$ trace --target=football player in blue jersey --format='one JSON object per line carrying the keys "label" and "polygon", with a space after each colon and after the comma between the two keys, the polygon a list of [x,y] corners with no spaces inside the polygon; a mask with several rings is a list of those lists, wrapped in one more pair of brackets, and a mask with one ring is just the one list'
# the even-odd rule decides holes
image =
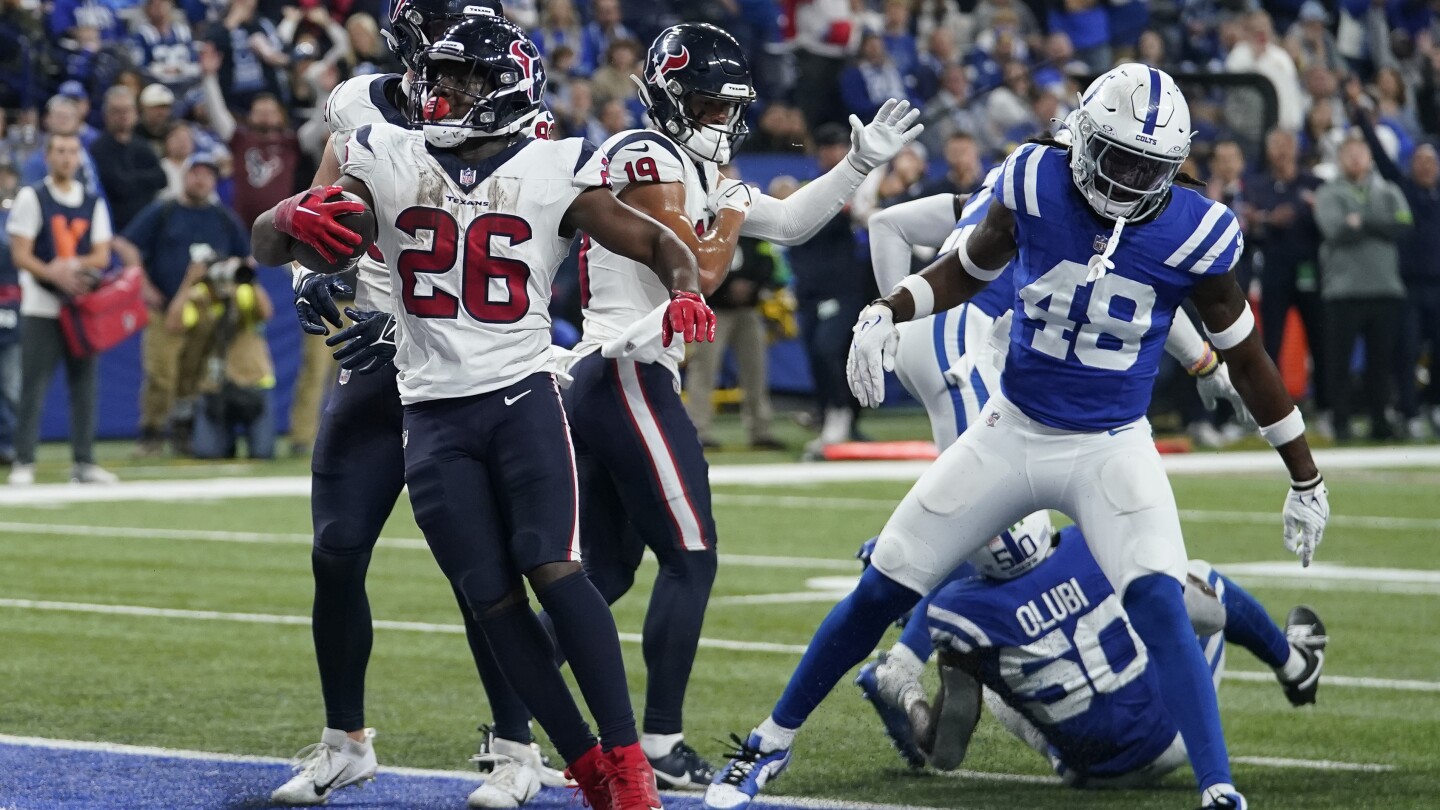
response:
{"label": "football player in blue jersey", "polygon": [[[906,758],[950,771],[960,765],[979,716],[983,684],[986,704],[1005,727],[1045,757],[1067,784],[1077,787],[1132,787],[1150,784],[1185,763],[1185,749],[1159,695],[1157,679],[1146,677],[1148,653],[1077,526],[1054,532],[1048,512],[1040,510],[1000,534],[919,605],[905,635],[917,630],[924,637],[912,654],[927,659],[933,647],[939,651],[942,685],[934,701],[927,701],[917,674],[887,655],[878,663],[874,701],[887,717],[887,731]],[[1315,702],[1328,641],[1323,624],[1309,607],[1295,606],[1283,631],[1253,596],[1201,560],[1189,562],[1185,590],[1185,606],[1216,687],[1224,670],[1226,642],[1239,644],[1273,669],[1288,699],[1295,707]]]}
{"label": "football player in blue jersey", "polygon": [[1057,508],[1076,520],[1148,652],[1166,710],[1182,734],[1206,810],[1248,806],[1233,784],[1211,674],[1191,631],[1182,592],[1187,560],[1177,509],[1145,416],[1163,344],[1176,309],[1187,296],[1196,304],[1214,346],[1224,354],[1234,385],[1292,477],[1282,512],[1285,544],[1307,564],[1322,538],[1329,510],[1325,486],[1305,440],[1303,421],[1255,332],[1252,313],[1231,272],[1243,249],[1238,220],[1227,208],[1175,183],[1192,138],[1187,102],[1169,75],[1145,65],[1123,64],[1097,79],[1087,90],[1071,123],[1073,144],[1027,144],[1008,157],[984,220],[955,249],[860,312],[848,367],[852,389],[864,405],[883,399],[883,372],[895,365],[896,324],[952,308],[975,296],[1014,258],[1012,326],[1002,382],[977,419],[917,481],[881,532],[869,571],[824,620],[772,713],[745,739],[707,792],[706,806],[726,810],[744,806],[789,765],[796,732],[842,675],[872,651],[886,627],[992,538],[1038,508]]}

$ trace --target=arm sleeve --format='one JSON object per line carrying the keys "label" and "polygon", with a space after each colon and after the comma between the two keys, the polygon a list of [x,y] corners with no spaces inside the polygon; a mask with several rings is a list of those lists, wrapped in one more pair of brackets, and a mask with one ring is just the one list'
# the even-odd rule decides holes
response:
{"label": "arm sleeve", "polygon": [[955,227],[955,196],[947,193],[935,195],[903,203],[878,212],[870,220],[870,244],[875,278],[880,291],[885,294],[910,272],[913,246],[939,248]]}
{"label": "arm sleeve", "polygon": [[32,239],[37,237],[41,229],[41,211],[38,196],[33,188],[27,186],[20,189],[14,200],[12,209],[6,224],[6,231],[9,235]]}
{"label": "arm sleeve", "polygon": [[1188,369],[1196,364],[1204,357],[1205,341],[1184,309],[1177,309],[1173,319],[1171,328],[1165,343],[1165,351]]}
{"label": "arm sleeve", "polygon": [[841,160],[839,164],[820,177],[803,186],[783,201],[766,195],[760,195],[741,228],[742,235],[763,239],[784,246],[791,246],[805,243],[842,209],[865,178],[848,160]]}
{"label": "arm sleeve", "polygon": [[1365,111],[1357,109],[1351,117],[1355,124],[1359,127],[1366,142],[1370,149],[1377,171],[1387,180],[1394,183],[1401,183],[1403,175],[1399,167],[1390,157],[1380,142],[1373,124]]}

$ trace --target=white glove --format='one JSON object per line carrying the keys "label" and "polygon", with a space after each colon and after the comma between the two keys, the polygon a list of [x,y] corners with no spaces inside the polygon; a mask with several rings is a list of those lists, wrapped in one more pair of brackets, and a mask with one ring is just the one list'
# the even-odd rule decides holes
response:
{"label": "white glove", "polygon": [[739,180],[722,178],[707,200],[707,206],[716,216],[723,210],[732,210],[737,211],[743,215],[748,215],[753,203],[754,189]]}
{"label": "white glove", "polygon": [[1303,566],[1308,567],[1317,548],[1320,544],[1329,515],[1328,493],[1322,478],[1313,486],[1298,491],[1293,485],[1287,495],[1283,510],[1284,540],[1287,550],[1300,556]]}
{"label": "white glove", "polygon": [[884,371],[894,371],[899,335],[893,321],[893,310],[885,304],[873,303],[862,310],[854,327],[852,343],[848,357],[846,371],[850,389],[862,406],[875,407],[884,402]]}
{"label": "white glove", "polygon": [[1227,365],[1221,362],[1212,372],[1195,377],[1197,391],[1206,409],[1212,412],[1216,410],[1221,400],[1228,401],[1234,410],[1237,423],[1248,432],[1257,429],[1257,424],[1253,416],[1249,411],[1239,393],[1234,387],[1229,375]]}
{"label": "white glove", "polygon": [[924,125],[914,124],[920,115],[919,109],[912,109],[909,101],[898,101],[892,98],[886,101],[869,124],[863,126],[857,116],[850,115],[852,148],[846,157],[856,169],[865,174],[890,161],[907,145],[916,139],[924,129]]}

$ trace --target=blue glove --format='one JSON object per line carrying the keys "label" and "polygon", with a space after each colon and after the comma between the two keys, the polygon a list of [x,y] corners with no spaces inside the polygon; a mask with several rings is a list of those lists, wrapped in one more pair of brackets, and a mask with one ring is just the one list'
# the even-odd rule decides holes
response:
{"label": "blue glove", "polygon": [[345,327],[340,312],[334,300],[334,296],[348,297],[354,293],[339,276],[314,273],[304,276],[295,287],[295,306],[303,331],[313,335],[325,335],[329,333],[325,320],[339,328]]}
{"label": "blue glove", "polygon": [[378,371],[392,361],[396,353],[396,322],[393,315],[373,311],[361,312],[347,306],[344,313],[356,322],[326,339],[326,346],[344,345],[332,354],[340,363],[342,368],[366,374]]}

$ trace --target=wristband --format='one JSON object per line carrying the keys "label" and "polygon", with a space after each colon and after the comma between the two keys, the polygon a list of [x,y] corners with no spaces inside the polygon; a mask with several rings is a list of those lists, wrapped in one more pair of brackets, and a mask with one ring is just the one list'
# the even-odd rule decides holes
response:
{"label": "wristband", "polygon": [[1292,489],[1297,492],[1302,492],[1311,490],[1315,488],[1323,482],[1323,476],[1317,475],[1315,478],[1305,482],[1299,482],[1291,481]]}
{"label": "wristband", "polygon": [[1289,414],[1277,422],[1259,429],[1262,436],[1272,447],[1279,447],[1304,435],[1305,428],[1304,421],[1298,407],[1293,409]]}
{"label": "wristband", "polygon": [[1242,342],[1254,331],[1255,319],[1250,307],[1247,303],[1233,324],[1218,333],[1211,332],[1207,326],[1206,331],[1212,345],[1219,350],[1224,351],[1234,348]]}
{"label": "wristband", "polygon": [[1214,372],[1219,365],[1219,360],[1212,347],[1208,344],[1203,344],[1204,352],[1201,358],[1195,363],[1187,368],[1187,372],[1193,377],[1202,377],[1207,376]]}
{"label": "wristband", "polygon": [[[962,236],[958,240],[955,252],[966,272],[976,279],[987,282],[992,281],[1003,272],[1005,265],[993,270],[986,269],[979,266],[968,256],[967,245],[970,232],[962,232]],[[967,229],[972,229],[976,226],[967,226]]]}
{"label": "wristband", "polygon": [[314,274],[314,272],[305,267],[298,261],[291,262],[292,280],[292,292],[298,292],[301,284],[307,277]]}
{"label": "wristband", "polygon": [[934,313],[934,299],[933,288],[930,283],[921,276],[917,274],[908,276],[896,285],[895,291],[903,289],[909,292],[914,304],[914,312],[909,320],[918,320]]}

